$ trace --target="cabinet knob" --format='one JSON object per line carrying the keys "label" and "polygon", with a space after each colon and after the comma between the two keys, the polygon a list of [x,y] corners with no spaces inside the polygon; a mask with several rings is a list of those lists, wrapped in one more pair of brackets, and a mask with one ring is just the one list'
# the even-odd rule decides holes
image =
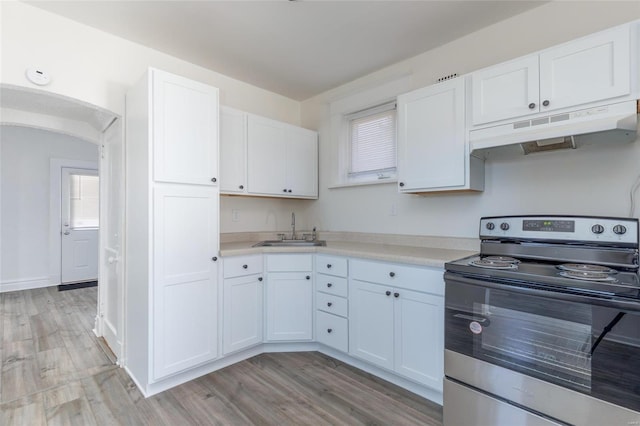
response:
{"label": "cabinet knob", "polygon": [[333,284],[331,283],[327,283],[327,288],[331,288]]}
{"label": "cabinet knob", "polygon": [[243,270],[244,269],[247,269],[249,267],[247,266],[249,265],[246,264],[242,265]]}
{"label": "cabinet knob", "polygon": [[404,187],[405,185],[405,183],[404,182],[400,182],[399,185],[400,187]]}
{"label": "cabinet knob", "polygon": [[550,102],[549,100],[544,100],[542,104],[546,107],[547,106],[549,106]]}
{"label": "cabinet knob", "polygon": [[262,282],[263,281],[263,277],[259,277],[258,280],[258,281]]}
{"label": "cabinet knob", "polygon": [[326,265],[329,270],[332,266],[331,264],[330,264],[328,264]]}
{"label": "cabinet knob", "polygon": [[215,262],[216,261],[219,259],[215,256],[210,259]]}
{"label": "cabinet knob", "polygon": [[395,292],[394,295],[395,298],[398,298],[399,297],[399,293],[397,292]]}
{"label": "cabinet knob", "polygon": [[239,185],[239,189],[242,189],[240,190],[244,189],[244,185]]}
{"label": "cabinet knob", "polygon": [[214,176],[212,179],[211,177],[211,182],[215,182],[213,183],[217,182],[217,180]]}
{"label": "cabinet knob", "polygon": [[531,103],[528,105],[529,109],[533,109],[537,106],[536,105],[535,103]]}
{"label": "cabinet knob", "polygon": [[395,272],[391,272],[390,271],[389,276],[393,278],[394,276],[395,278]]}
{"label": "cabinet knob", "polygon": [[385,294],[386,296],[390,296],[391,295],[391,291],[386,291]]}
{"label": "cabinet knob", "polygon": [[282,190],[284,191],[282,192],[285,192],[286,194],[287,190],[286,188]]}
{"label": "cabinet knob", "polygon": [[333,331],[330,327],[328,330],[327,328],[327,332],[330,333]]}
{"label": "cabinet knob", "polygon": [[332,302],[327,302],[327,306],[330,307],[332,306]]}
{"label": "cabinet knob", "polygon": [[308,275],[304,278],[306,278],[306,280],[310,280],[311,277]]}
{"label": "cabinet knob", "polygon": [[292,193],[292,190],[290,189],[287,190],[288,193]]}

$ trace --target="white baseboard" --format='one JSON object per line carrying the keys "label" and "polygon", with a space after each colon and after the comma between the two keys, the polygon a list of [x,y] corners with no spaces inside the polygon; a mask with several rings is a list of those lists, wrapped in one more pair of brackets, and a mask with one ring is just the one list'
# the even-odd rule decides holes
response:
{"label": "white baseboard", "polygon": [[52,286],[48,276],[43,277],[31,278],[17,280],[7,281],[0,282],[0,293],[14,291],[33,289]]}

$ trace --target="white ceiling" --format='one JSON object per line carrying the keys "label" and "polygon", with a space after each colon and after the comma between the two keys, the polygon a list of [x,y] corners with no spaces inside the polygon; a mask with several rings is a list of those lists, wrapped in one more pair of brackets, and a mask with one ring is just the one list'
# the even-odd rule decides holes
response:
{"label": "white ceiling", "polygon": [[35,6],[169,54],[296,100],[303,100],[392,64],[419,54],[544,3],[540,1],[460,1],[456,0],[440,1],[211,1],[99,1],[26,1]]}

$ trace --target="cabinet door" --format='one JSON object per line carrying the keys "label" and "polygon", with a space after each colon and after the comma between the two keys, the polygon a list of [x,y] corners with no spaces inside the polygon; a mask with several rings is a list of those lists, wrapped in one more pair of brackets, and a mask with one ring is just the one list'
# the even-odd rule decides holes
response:
{"label": "cabinet door", "polygon": [[538,55],[533,55],[488,68],[472,73],[471,77],[472,91],[472,121],[475,125],[522,116],[539,111],[539,72]]}
{"label": "cabinet door", "polygon": [[211,179],[218,179],[218,89],[216,88],[161,71],[153,70],[152,112],[153,134],[153,175],[155,181],[211,185],[216,184]]}
{"label": "cabinet door", "polygon": [[286,174],[286,137],[284,125],[276,121],[260,117],[248,115],[248,192],[253,194],[272,195],[282,196],[287,195]]}
{"label": "cabinet door", "polygon": [[630,37],[628,25],[583,38],[546,51],[540,54],[540,89],[541,111],[551,110],[598,101],[625,95],[630,92]]}
{"label": "cabinet door", "polygon": [[266,305],[267,340],[275,341],[312,340],[313,288],[311,277],[311,273],[288,272],[286,273],[272,273],[268,274]]}
{"label": "cabinet door", "polygon": [[357,281],[350,281],[349,292],[349,351],[350,355],[363,359],[372,363],[388,369],[393,369],[394,365],[393,359],[394,353],[394,329],[393,325],[394,317],[393,311],[394,307],[392,289],[388,287]]}
{"label": "cabinet door", "polygon": [[288,195],[317,198],[318,194],[318,152],[317,133],[306,129],[290,126],[287,130],[288,137],[286,154],[287,174],[286,183],[287,191],[292,190]]}
{"label": "cabinet door", "polygon": [[394,323],[395,331],[395,371],[400,374],[442,392],[444,345],[444,300],[442,296],[436,296],[407,290],[397,289],[394,294],[399,294],[395,299]]}
{"label": "cabinet door", "polygon": [[217,263],[211,259],[218,254],[218,194],[216,188],[179,185],[164,185],[155,188],[153,204],[153,285],[152,290],[154,305],[151,327],[153,331],[153,378],[157,380],[168,375],[216,358],[218,353],[217,340]]}
{"label": "cabinet door", "polygon": [[434,188],[464,186],[466,181],[466,169],[464,79],[458,78],[406,94],[398,97],[398,172],[401,192],[411,192]]}
{"label": "cabinet door", "polygon": [[224,193],[242,193],[246,192],[247,140],[247,125],[246,121],[247,117],[246,113],[221,106],[220,115],[220,191]]}
{"label": "cabinet door", "polygon": [[223,354],[228,354],[262,342],[263,338],[263,290],[261,275],[252,275],[243,277],[228,279],[224,280],[223,307]]}

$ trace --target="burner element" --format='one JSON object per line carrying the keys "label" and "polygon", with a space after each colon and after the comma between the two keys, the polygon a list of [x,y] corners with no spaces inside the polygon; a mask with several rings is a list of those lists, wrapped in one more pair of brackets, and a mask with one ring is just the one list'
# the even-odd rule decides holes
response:
{"label": "burner element", "polygon": [[501,269],[514,270],[518,268],[518,263],[520,263],[518,260],[510,257],[498,256],[489,256],[483,258],[472,260],[468,264],[472,266],[490,269]]}
{"label": "burner element", "polygon": [[616,283],[618,280],[610,274],[606,273],[586,271],[582,271],[564,270],[559,273],[561,276],[573,279],[591,281]]}
{"label": "burner element", "polygon": [[609,275],[610,274],[616,274],[617,272],[616,270],[600,265],[586,264],[568,263],[559,265],[558,268],[564,271],[568,271],[582,273],[597,273]]}

